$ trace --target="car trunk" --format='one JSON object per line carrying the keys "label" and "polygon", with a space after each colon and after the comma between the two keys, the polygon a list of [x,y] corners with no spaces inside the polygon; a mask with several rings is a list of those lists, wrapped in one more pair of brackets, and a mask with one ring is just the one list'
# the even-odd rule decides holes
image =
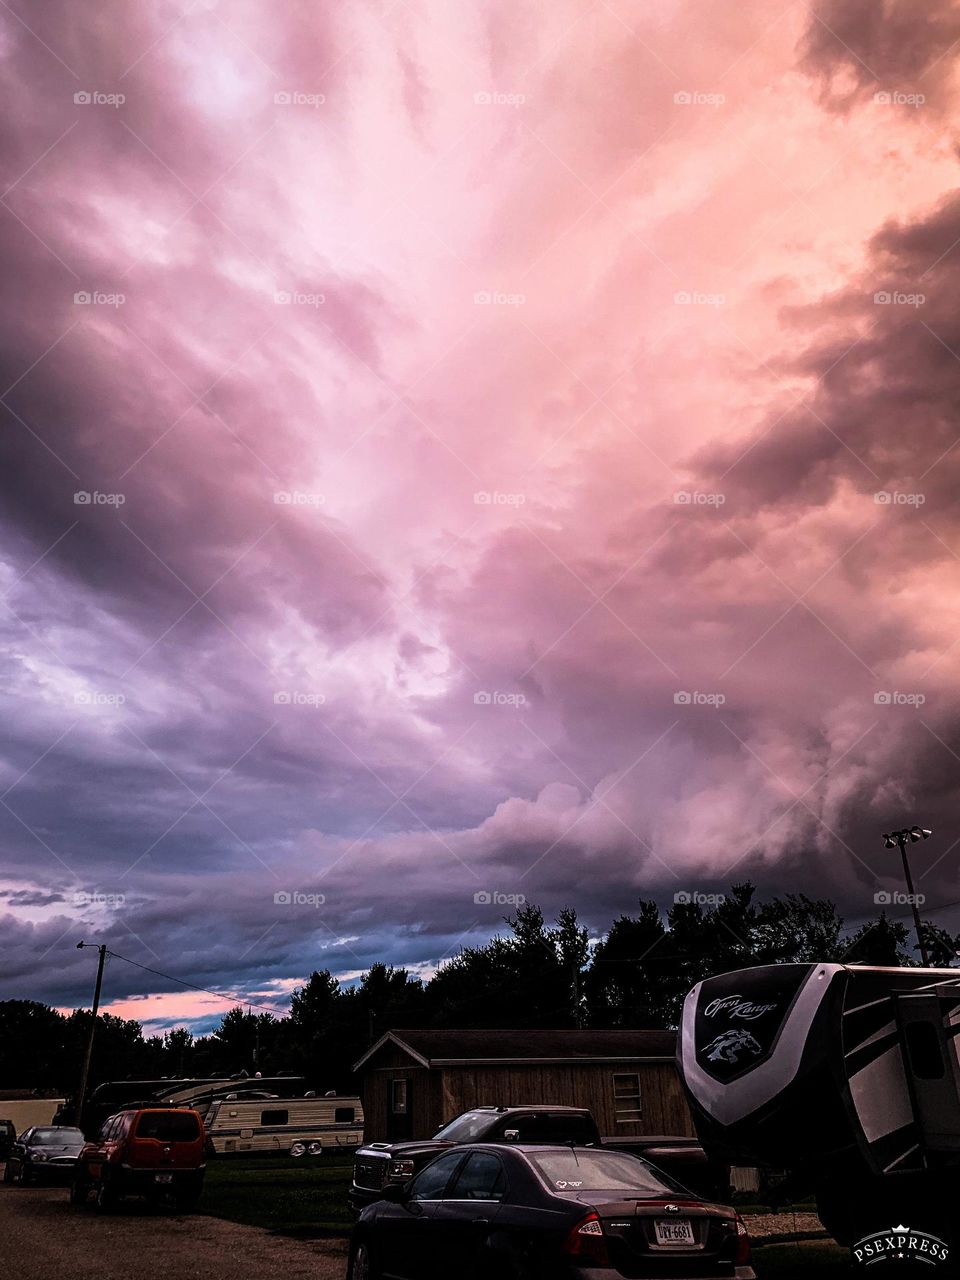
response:
{"label": "car trunk", "polygon": [[579,1199],[593,1207],[601,1220],[609,1251],[611,1264],[627,1277],[733,1276],[737,1235],[735,1213],[722,1207],[679,1198],[650,1199],[633,1197],[598,1203],[595,1196],[581,1195]]}

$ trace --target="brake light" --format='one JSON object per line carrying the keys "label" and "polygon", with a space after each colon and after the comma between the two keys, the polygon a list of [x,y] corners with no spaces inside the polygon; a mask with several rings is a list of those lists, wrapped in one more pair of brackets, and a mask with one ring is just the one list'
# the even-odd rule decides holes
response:
{"label": "brake light", "polygon": [[599,1215],[595,1212],[591,1212],[573,1227],[563,1245],[564,1252],[575,1257],[595,1263],[601,1266],[609,1266],[607,1243]]}
{"label": "brake light", "polygon": [[736,1217],[736,1230],[737,1234],[734,1257],[734,1266],[745,1266],[749,1264],[751,1255],[749,1236],[745,1225],[738,1213]]}

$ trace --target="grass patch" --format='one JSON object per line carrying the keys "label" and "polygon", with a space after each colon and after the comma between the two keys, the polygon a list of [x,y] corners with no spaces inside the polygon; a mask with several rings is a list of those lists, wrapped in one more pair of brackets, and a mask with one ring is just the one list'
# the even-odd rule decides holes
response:
{"label": "grass patch", "polygon": [[816,1270],[817,1280],[823,1277],[833,1280],[852,1275],[849,1251],[832,1242],[815,1241],[753,1247],[753,1265],[759,1280],[808,1280],[812,1270]]}
{"label": "grass patch", "polygon": [[217,1157],[208,1163],[199,1212],[289,1235],[304,1237],[349,1234],[353,1220],[346,1199],[351,1179],[352,1154],[316,1157]]}

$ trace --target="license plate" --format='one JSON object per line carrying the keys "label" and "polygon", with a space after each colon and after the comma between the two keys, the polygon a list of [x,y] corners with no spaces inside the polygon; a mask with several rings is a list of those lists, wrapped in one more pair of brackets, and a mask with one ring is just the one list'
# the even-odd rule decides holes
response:
{"label": "license plate", "polygon": [[657,1244],[672,1245],[683,1244],[692,1246],[695,1242],[692,1224],[685,1220],[655,1220],[655,1232]]}
{"label": "license plate", "polygon": [[173,1175],[170,1173],[159,1173],[155,1175],[155,1182],[159,1184],[171,1184],[173,1181]]}

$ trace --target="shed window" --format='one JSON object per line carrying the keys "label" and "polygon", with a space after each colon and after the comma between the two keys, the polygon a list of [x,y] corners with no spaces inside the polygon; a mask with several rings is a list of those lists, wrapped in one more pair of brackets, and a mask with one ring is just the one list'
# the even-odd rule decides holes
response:
{"label": "shed window", "polygon": [[635,1073],[613,1073],[613,1084],[615,1119],[618,1124],[634,1123],[642,1120],[642,1106],[640,1076]]}
{"label": "shed window", "polygon": [[261,1115],[261,1126],[275,1126],[286,1125],[289,1119],[288,1110],[284,1109],[264,1110]]}
{"label": "shed window", "polygon": [[406,1115],[408,1107],[408,1081],[404,1079],[395,1079],[390,1081],[390,1110],[393,1115]]}

